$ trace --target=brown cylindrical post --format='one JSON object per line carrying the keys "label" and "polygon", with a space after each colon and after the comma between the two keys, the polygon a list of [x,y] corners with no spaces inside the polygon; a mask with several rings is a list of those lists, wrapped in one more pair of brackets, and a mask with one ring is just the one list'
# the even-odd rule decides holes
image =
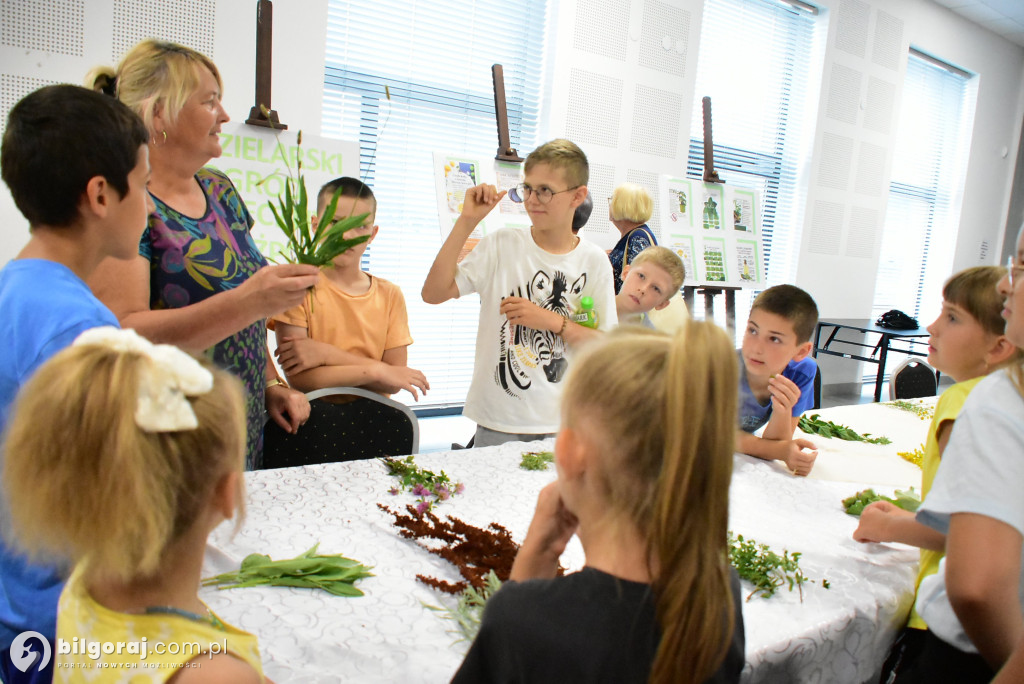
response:
{"label": "brown cylindrical post", "polygon": [[272,0],[257,0],[256,49],[255,104],[251,109],[247,124],[280,129],[287,129],[287,125],[280,123],[277,112],[272,109],[271,101],[272,81],[273,12]]}

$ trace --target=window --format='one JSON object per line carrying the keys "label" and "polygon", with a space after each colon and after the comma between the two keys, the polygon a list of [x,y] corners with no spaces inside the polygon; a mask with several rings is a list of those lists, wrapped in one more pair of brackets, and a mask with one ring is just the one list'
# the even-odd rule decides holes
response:
{"label": "window", "polygon": [[[364,268],[399,285],[406,297],[413,340],[408,364],[424,372],[433,388],[416,406],[440,408],[463,404],[472,374],[479,302],[475,296],[438,306],[424,305],[418,293],[441,243],[434,188],[432,152],[469,153],[489,160],[497,148],[491,67],[495,62],[503,65],[512,146],[526,152],[537,145],[537,104],[541,99],[546,13],[545,0],[519,3],[512,18],[508,4],[495,0],[454,0],[444,3],[411,3],[400,0],[380,0],[373,3],[331,0],[328,11],[323,135],[360,141],[362,174],[378,198],[379,235],[364,257]],[[403,392],[395,398],[412,404],[411,395]],[[390,103],[385,96],[385,85],[390,90]]]}
{"label": "window", "polygon": [[941,286],[950,273],[959,212],[959,198],[963,190],[973,117],[973,84],[968,74],[912,49],[907,65],[894,153],[889,195],[873,304],[873,318],[893,308],[901,310],[927,325],[939,312]]}
{"label": "window", "polygon": [[[712,97],[714,163],[721,177],[729,184],[761,191],[762,243],[767,280],[771,285],[792,281],[795,276],[804,206],[798,175],[812,142],[809,126],[802,126],[809,92],[808,80],[817,19],[809,7],[799,9],[776,0],[705,0],[688,163],[688,176],[700,179],[703,174],[703,133],[702,96]],[[737,311],[746,312],[752,292],[744,290],[737,294]]]}

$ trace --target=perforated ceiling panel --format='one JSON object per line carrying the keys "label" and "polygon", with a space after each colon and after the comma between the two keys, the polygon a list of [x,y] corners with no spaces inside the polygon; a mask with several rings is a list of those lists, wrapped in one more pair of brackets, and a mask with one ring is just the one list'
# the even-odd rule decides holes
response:
{"label": "perforated ceiling panel", "polygon": [[0,0],[0,39],[3,45],[65,55],[82,56],[84,44],[84,0]]}
{"label": "perforated ceiling panel", "polygon": [[650,154],[675,159],[677,152],[677,141],[679,136],[682,98],[681,94],[638,84],[635,91],[634,110],[630,148],[633,152]]}
{"label": "perforated ceiling panel", "polygon": [[820,201],[815,202],[808,251],[812,253],[828,255],[838,255],[839,251],[844,210],[844,205],[839,203]]}
{"label": "perforated ceiling panel", "polygon": [[645,3],[643,18],[639,57],[639,65],[685,77],[690,25],[690,13],[685,10],[668,5],[657,0],[649,0]]}
{"label": "perforated ceiling panel", "polygon": [[855,206],[851,209],[849,230],[847,235],[846,256],[869,259],[873,257],[879,230],[878,223],[878,211],[870,208]]}
{"label": "perforated ceiling panel", "polygon": [[[216,0],[176,0],[169,2],[162,0],[114,0],[112,21],[113,27],[111,58],[115,64],[132,47],[144,38],[153,37],[186,45],[208,56],[213,56],[214,40],[214,25]],[[251,10],[255,14],[255,2]]]}
{"label": "perforated ceiling panel", "polygon": [[588,222],[580,232],[584,235],[589,235],[595,238],[605,236],[608,232],[610,225],[608,217],[608,200],[614,188],[615,168],[610,165],[590,163],[588,188],[593,204],[592,214]]}
{"label": "perforated ceiling panel", "polygon": [[847,67],[838,63],[833,63],[831,71],[827,108],[827,117],[850,124],[856,124],[859,104],[862,73],[858,70]]}
{"label": "perforated ceiling panel", "polygon": [[581,50],[625,61],[627,48],[627,35],[629,23],[629,3],[618,0],[579,0],[577,4],[574,39],[574,47]]}
{"label": "perforated ceiling panel", "polygon": [[872,60],[877,64],[895,71],[899,69],[899,62],[902,52],[902,38],[904,21],[879,9],[877,14],[874,37],[872,48]]}
{"label": "perforated ceiling panel", "polygon": [[860,0],[842,0],[839,8],[835,44],[836,48],[858,57],[865,57],[868,34],[868,26],[871,8],[869,4]]}
{"label": "perforated ceiling panel", "polygon": [[841,190],[847,189],[852,159],[854,140],[848,137],[826,132],[823,136],[817,181],[820,186]]}
{"label": "perforated ceiling panel", "polygon": [[650,172],[633,169],[628,169],[626,176],[626,181],[643,186],[649,193],[653,201],[653,210],[648,225],[660,241],[662,238],[660,208],[661,204],[658,179],[658,175]]}
{"label": "perforated ceiling panel", "polygon": [[864,128],[881,133],[888,134],[890,131],[896,85],[871,75],[868,80],[868,84],[864,120]]}
{"label": "perforated ceiling panel", "polygon": [[566,137],[579,144],[592,143],[616,148],[618,142],[623,83],[620,79],[611,78],[604,75],[574,68],[570,77],[567,117],[566,124]]}
{"label": "perforated ceiling panel", "polygon": [[19,100],[29,93],[42,87],[57,82],[35,78],[6,74],[0,74],[0,136],[5,129],[8,112]]}
{"label": "perforated ceiling panel", "polygon": [[875,197],[880,197],[883,189],[883,173],[885,165],[887,152],[886,148],[881,146],[862,141],[860,146],[855,185],[856,192]]}

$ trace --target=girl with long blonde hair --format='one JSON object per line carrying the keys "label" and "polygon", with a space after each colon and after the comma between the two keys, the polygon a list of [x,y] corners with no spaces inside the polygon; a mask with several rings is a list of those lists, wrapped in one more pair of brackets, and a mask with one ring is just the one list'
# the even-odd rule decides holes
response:
{"label": "girl with long blonde hair", "polygon": [[[584,350],[570,372],[562,402],[562,426],[554,448],[559,479],[541,491],[535,515],[513,567],[511,579],[488,603],[480,631],[454,681],[563,682],[655,682],[662,683],[737,682],[744,663],[744,638],[738,580],[727,559],[728,493],[732,470],[738,382],[735,353],[726,333],[711,323],[690,321],[674,338],[621,328]],[[572,535],[579,535],[587,560],[583,571],[556,578],[558,559]]]}

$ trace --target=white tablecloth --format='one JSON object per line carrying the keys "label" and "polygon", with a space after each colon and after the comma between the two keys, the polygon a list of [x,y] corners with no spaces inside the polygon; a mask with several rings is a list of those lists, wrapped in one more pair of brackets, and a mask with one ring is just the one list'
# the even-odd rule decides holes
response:
{"label": "white tablecloth", "polygon": [[[247,517],[240,533],[226,523],[212,533],[203,576],[235,569],[248,553],[265,553],[276,559],[293,557],[319,541],[322,553],[342,553],[374,567],[375,576],[358,582],[366,597],[344,598],[305,589],[271,587],[226,590],[204,589],[200,596],[226,620],[259,636],[266,674],[277,682],[447,682],[458,666],[468,644],[458,643],[451,624],[423,604],[437,605],[446,598],[415,580],[416,573],[455,580],[458,574],[447,563],[399,536],[391,517],[376,508],[378,501],[397,509],[414,500],[411,495],[390,496],[394,481],[378,461],[364,461],[248,473]],[[802,597],[784,590],[771,599],[753,598],[744,605],[748,661],[744,682],[864,682],[873,676],[911,604],[917,552],[905,546],[861,545],[850,538],[857,521],[843,513],[839,500],[873,483],[868,471],[860,483],[795,478],[773,464],[737,454],[731,493],[730,529],[781,550],[800,551],[803,572],[818,583],[805,586]],[[500,521],[520,542],[528,528],[537,493],[556,473],[524,471],[518,467],[522,451],[553,448],[549,442],[420,455],[415,460],[424,468],[445,470],[454,480],[466,483],[465,492],[436,507],[437,514],[451,514],[479,527]],[[846,423],[858,431],[878,432],[868,418],[879,410],[899,414],[895,408],[873,406],[844,413]],[[582,549],[574,538],[562,562],[572,570],[583,566]],[[922,441],[927,424],[908,414],[920,435],[908,439],[916,445]],[[828,579],[832,589],[823,589],[821,579]]]}

